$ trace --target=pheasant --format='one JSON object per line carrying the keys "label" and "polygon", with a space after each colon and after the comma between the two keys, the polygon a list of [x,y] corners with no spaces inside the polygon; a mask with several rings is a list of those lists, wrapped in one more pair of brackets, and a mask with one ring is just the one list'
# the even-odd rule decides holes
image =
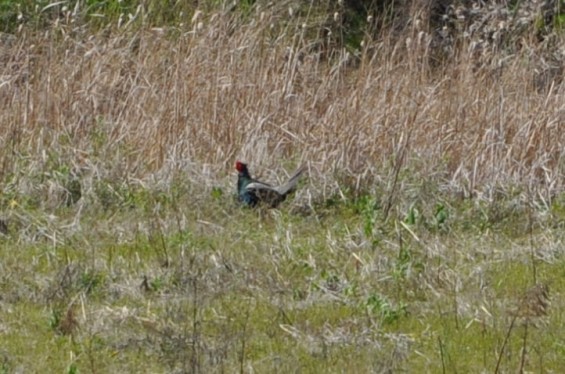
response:
{"label": "pheasant", "polygon": [[248,169],[247,164],[237,161],[235,167],[238,172],[237,191],[239,201],[248,206],[253,207],[260,203],[266,204],[272,208],[277,207],[295,188],[300,176],[305,171],[305,165],[296,170],[289,180],[284,184],[278,187],[274,187],[266,183],[253,179],[250,174]]}

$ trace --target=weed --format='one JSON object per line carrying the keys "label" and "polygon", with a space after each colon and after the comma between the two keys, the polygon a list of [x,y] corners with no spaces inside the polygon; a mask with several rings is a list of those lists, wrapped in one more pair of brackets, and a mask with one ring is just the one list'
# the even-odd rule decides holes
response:
{"label": "weed", "polygon": [[407,316],[407,309],[406,305],[402,304],[397,306],[393,306],[384,296],[377,294],[373,294],[368,297],[366,302],[366,306],[370,314],[374,315],[380,318],[384,324],[389,324],[393,323],[397,321],[401,318]]}

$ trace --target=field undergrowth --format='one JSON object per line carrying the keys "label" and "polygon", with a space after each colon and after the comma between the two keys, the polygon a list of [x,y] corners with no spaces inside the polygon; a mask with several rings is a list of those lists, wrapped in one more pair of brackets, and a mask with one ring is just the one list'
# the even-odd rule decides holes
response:
{"label": "field undergrowth", "polygon": [[[325,13],[300,1],[270,5],[239,2],[237,10],[211,6],[161,22],[144,20],[143,6],[122,17],[117,12],[105,27],[84,21],[76,9],[58,4],[49,7],[50,21],[38,28],[21,27],[0,38],[0,373],[25,372],[282,372],[559,372],[565,363],[563,310],[565,211],[564,175],[565,107],[563,82],[548,61],[558,64],[563,36],[557,32],[540,36],[538,21],[529,32],[492,37],[493,45],[477,44],[471,37],[441,44],[426,7],[413,5],[402,28],[377,31],[377,20],[367,15],[364,33],[339,34],[343,14],[338,6]],[[242,208],[235,200],[235,160],[248,161],[253,175],[272,183],[281,182],[298,164],[308,166],[297,192],[276,210]]]}

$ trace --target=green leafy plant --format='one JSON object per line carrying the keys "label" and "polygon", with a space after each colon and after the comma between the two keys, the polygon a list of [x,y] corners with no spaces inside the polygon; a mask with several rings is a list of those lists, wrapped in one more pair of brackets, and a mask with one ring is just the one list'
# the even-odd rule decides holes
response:
{"label": "green leafy plant", "polygon": [[102,273],[94,271],[86,271],[81,275],[80,280],[80,285],[83,290],[87,293],[91,293],[98,289],[105,281],[105,277]]}
{"label": "green leafy plant", "polygon": [[378,316],[385,324],[390,324],[397,321],[403,317],[407,316],[407,310],[406,305],[402,304],[395,306],[391,304],[387,298],[382,295],[378,294],[373,294],[368,297],[366,302],[366,306],[370,314]]}

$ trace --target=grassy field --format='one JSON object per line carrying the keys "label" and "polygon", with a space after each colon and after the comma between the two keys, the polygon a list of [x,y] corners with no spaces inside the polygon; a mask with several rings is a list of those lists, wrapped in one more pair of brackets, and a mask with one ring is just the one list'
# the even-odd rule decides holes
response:
{"label": "grassy field", "polygon": [[[564,190],[565,99],[562,81],[540,73],[540,59],[552,46],[533,37],[520,39],[520,49],[477,49],[465,40],[440,64],[431,28],[415,21],[403,31],[364,36],[358,47],[338,46],[324,26],[340,17],[287,8],[291,2],[269,8],[251,7],[244,13],[210,9],[179,18],[177,24],[165,26],[135,24],[142,12],[120,18],[112,25],[99,30],[76,21],[70,8],[42,31],[23,28],[0,39],[0,373],[34,372],[97,373],[142,372],[281,372],[329,373],[404,372],[560,372],[565,365],[564,262],[565,195]],[[242,208],[235,200],[235,160],[247,161],[253,174],[268,182],[279,183],[300,163],[308,166],[297,192],[276,210]],[[423,18],[422,9],[413,9],[413,20]],[[563,45],[563,36],[553,35],[553,45]]]}

